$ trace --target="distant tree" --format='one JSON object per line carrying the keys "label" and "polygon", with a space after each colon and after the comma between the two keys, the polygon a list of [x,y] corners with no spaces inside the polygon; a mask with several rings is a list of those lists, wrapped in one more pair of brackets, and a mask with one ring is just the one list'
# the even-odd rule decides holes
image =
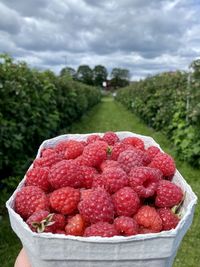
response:
{"label": "distant tree", "polygon": [[78,81],[82,82],[89,85],[93,85],[93,72],[91,68],[87,65],[80,65],[78,68],[76,75]]}
{"label": "distant tree", "polygon": [[111,84],[114,88],[123,87],[127,86],[129,84],[130,74],[129,70],[128,69],[114,68],[113,69],[111,73]]}
{"label": "distant tree", "polygon": [[72,77],[74,80],[76,77],[76,73],[75,69],[74,69],[70,67],[67,67],[63,68],[60,72],[60,76],[65,76],[66,75]]}
{"label": "distant tree", "polygon": [[103,81],[106,81],[108,74],[106,67],[105,67],[101,65],[96,65],[93,70],[93,79],[94,85],[98,86],[102,86]]}
{"label": "distant tree", "polygon": [[194,72],[193,73],[193,77],[197,79],[200,79],[200,59],[196,59],[198,60],[195,60],[191,63],[190,68],[191,66]]}

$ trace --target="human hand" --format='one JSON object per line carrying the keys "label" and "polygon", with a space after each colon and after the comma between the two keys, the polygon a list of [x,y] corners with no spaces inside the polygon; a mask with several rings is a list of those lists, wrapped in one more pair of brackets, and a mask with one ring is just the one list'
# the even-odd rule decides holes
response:
{"label": "human hand", "polygon": [[14,267],[31,267],[28,257],[24,249],[24,247],[20,252],[15,262],[15,263]]}

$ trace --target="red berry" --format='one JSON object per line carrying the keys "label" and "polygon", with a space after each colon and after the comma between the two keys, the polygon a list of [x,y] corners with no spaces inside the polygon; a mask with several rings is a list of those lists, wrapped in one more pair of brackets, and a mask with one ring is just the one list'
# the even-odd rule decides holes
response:
{"label": "red berry", "polygon": [[162,178],[162,172],[157,169],[152,168],[148,167],[136,167],[130,171],[129,176],[129,183],[132,189],[137,193],[139,197],[146,198],[150,197],[154,195],[158,185],[159,180],[163,179]]}
{"label": "red berry", "polygon": [[94,193],[93,192],[93,189],[82,189],[80,190],[81,196],[81,201],[84,200],[90,196],[90,194]]}
{"label": "red berry", "polygon": [[117,161],[111,160],[105,160],[105,162],[104,160],[100,166],[100,170],[103,172],[106,168],[114,167],[115,168],[120,167],[119,163]]}
{"label": "red berry", "polygon": [[110,237],[117,235],[118,235],[117,231],[114,226],[115,225],[105,222],[99,222],[95,224],[93,224],[85,229],[84,236],[86,237],[93,236]]}
{"label": "red berry", "polygon": [[80,142],[84,147],[87,146],[87,142],[85,141],[80,141]]}
{"label": "red berry", "polygon": [[115,143],[112,149],[111,154],[111,160],[117,160],[120,153],[124,151],[134,149],[133,146],[132,146],[129,144],[124,143],[120,142],[116,143]]}
{"label": "red berry", "polygon": [[91,165],[90,161],[86,158],[85,159],[82,155],[80,156],[75,159],[74,160],[75,164],[79,166],[89,166],[87,167],[91,166]]}
{"label": "red berry", "polygon": [[121,152],[118,158],[118,161],[121,167],[128,173],[130,172],[132,168],[139,166],[144,166],[144,162],[145,156],[144,152],[138,149],[134,149],[132,150],[128,150]]}
{"label": "red berry", "polygon": [[134,217],[140,227],[140,233],[153,233],[160,232],[162,229],[162,221],[159,215],[154,207],[146,206],[142,206],[138,211]]}
{"label": "red berry", "polygon": [[81,142],[74,140],[66,140],[61,142],[56,145],[55,149],[58,153],[62,154],[65,159],[74,159],[81,155],[83,151],[84,147],[84,146]]}
{"label": "red berry", "polygon": [[183,193],[181,188],[175,184],[169,181],[165,180],[161,180],[158,185],[156,192],[156,194],[155,205],[158,207],[168,207],[170,208],[174,206],[179,204],[182,201],[183,197]]}
{"label": "red berry", "polygon": [[177,224],[178,224],[180,219],[179,218],[179,217],[172,212],[171,209],[167,208],[162,208],[158,209],[158,214],[159,214],[161,219],[162,219],[163,230],[170,230],[174,228],[176,228]]}
{"label": "red berry", "polygon": [[80,142],[73,140],[69,140],[66,147],[65,153],[64,155],[65,159],[74,159],[81,155],[83,151],[84,147],[84,145]]}
{"label": "red berry", "polygon": [[108,143],[108,145],[112,145],[111,146],[118,142],[119,142],[119,138],[118,138],[117,134],[111,131],[107,132],[103,135],[103,136],[102,140]]}
{"label": "red berry", "polygon": [[97,174],[97,176],[96,174],[93,180],[92,187],[93,188],[99,188],[100,187],[106,190],[106,188],[104,178],[101,174]]}
{"label": "red berry", "polygon": [[53,209],[58,212],[65,215],[70,214],[75,211],[80,200],[80,193],[78,189],[75,189],[71,187],[63,187],[52,192],[50,196],[50,204]]}
{"label": "red berry", "polygon": [[62,156],[55,151],[56,150],[50,149],[46,149],[43,153],[41,158],[36,158],[33,163],[34,167],[50,167],[58,162],[62,160]]}
{"label": "red berry", "polygon": [[85,147],[82,156],[86,163],[93,167],[99,167],[103,161],[107,158],[107,150],[108,146],[106,142],[102,141],[97,141],[95,142],[90,144]]}
{"label": "red berry", "polygon": [[41,233],[42,232],[51,232],[55,230],[53,225],[50,224],[52,223],[51,221],[53,214],[50,214],[48,211],[44,210],[41,210],[34,212],[28,219],[26,222],[32,231],[35,232]]}
{"label": "red berry", "polygon": [[145,146],[144,148],[144,143],[142,139],[135,137],[126,137],[128,138],[124,138],[122,141],[122,143],[129,144],[133,146],[138,149],[144,150]]}
{"label": "red berry", "polygon": [[156,168],[160,170],[166,178],[171,179],[175,173],[176,169],[176,167],[175,163],[173,159],[170,155],[166,154],[167,153],[158,152],[153,159],[149,165],[149,167]]}
{"label": "red berry", "polygon": [[139,226],[139,231],[138,229],[139,234],[145,234],[152,233],[155,232],[150,229],[146,228],[142,226]]}
{"label": "red berry", "polygon": [[58,229],[63,230],[65,228],[66,222],[65,216],[62,214],[58,214],[54,213],[52,220],[53,221],[55,222],[55,227],[57,231]]}
{"label": "red berry", "polygon": [[48,179],[49,173],[49,168],[45,167],[44,168],[38,167],[37,167],[30,169],[26,174],[26,179],[25,184],[28,186],[37,186],[46,192],[48,192],[50,190],[51,186]]}
{"label": "red berry", "polygon": [[55,233],[58,234],[62,234],[66,235],[66,232],[63,230],[61,230],[57,229]]}
{"label": "red berry", "polygon": [[52,153],[53,155],[55,151],[53,147],[49,147],[51,148],[43,148],[41,152],[41,157],[45,157],[51,155]]}
{"label": "red berry", "polygon": [[160,149],[158,147],[154,146],[151,146],[147,148],[146,152],[150,158],[151,160],[152,162],[152,160],[156,155],[156,154],[160,152]]}
{"label": "red berry", "polygon": [[20,214],[23,219],[26,219],[32,215],[35,211],[43,210],[47,210],[49,209],[48,205],[49,206],[48,200],[45,194],[39,187],[33,186],[25,186],[27,187],[23,187],[17,194],[15,200],[15,211],[19,214]]}
{"label": "red berry", "polygon": [[98,135],[93,134],[93,135],[88,136],[87,140],[87,144],[93,143],[97,141],[101,141],[103,139]]}
{"label": "red berry", "polygon": [[81,171],[78,165],[72,160],[62,160],[56,164],[51,168],[49,176],[49,180],[50,182],[52,187],[56,189],[64,187],[69,186],[77,188],[81,187],[83,182],[83,176]]}
{"label": "red berry", "polygon": [[135,214],[139,208],[140,206],[140,200],[137,194],[134,190],[129,187],[126,187],[122,188],[112,195],[114,205],[116,213],[119,216],[131,216]]}
{"label": "red berry", "polygon": [[82,173],[83,177],[83,183],[82,187],[86,188],[88,189],[92,187],[92,185],[94,178],[98,173],[95,168],[87,166],[80,166],[80,169]]}
{"label": "red berry", "polygon": [[101,175],[101,178],[104,183],[105,188],[110,194],[114,193],[120,189],[128,185],[128,178],[124,170],[118,167],[116,168],[112,167],[110,168],[106,168]]}
{"label": "red berry", "polygon": [[60,230],[64,229],[65,223],[65,218],[63,215],[59,214],[55,214],[53,213],[51,214],[47,211],[42,210],[34,212],[31,216],[30,216],[26,222],[28,224],[32,231],[40,233],[43,232],[50,232],[55,233],[59,228]]}
{"label": "red berry", "polygon": [[134,235],[138,234],[138,225],[136,221],[132,218],[124,216],[118,216],[114,221],[114,225],[119,235],[128,236]]}
{"label": "red berry", "polygon": [[68,222],[65,228],[66,233],[67,235],[82,236],[84,232],[85,224],[83,219],[81,215],[80,214],[76,214],[76,215],[68,219]]}
{"label": "red berry", "polygon": [[86,222],[95,223],[101,221],[108,222],[112,222],[114,217],[114,210],[112,200],[110,196],[104,189],[100,188],[95,188],[93,189],[88,189],[90,190],[88,195],[81,200],[78,206],[79,212],[83,217]]}

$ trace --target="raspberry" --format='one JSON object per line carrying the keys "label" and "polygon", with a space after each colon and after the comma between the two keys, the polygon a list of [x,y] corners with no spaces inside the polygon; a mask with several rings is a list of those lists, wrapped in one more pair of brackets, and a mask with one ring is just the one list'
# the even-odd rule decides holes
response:
{"label": "raspberry", "polygon": [[57,229],[55,233],[58,234],[62,234],[66,235],[66,232],[63,230],[61,230]]}
{"label": "raspberry", "polygon": [[52,220],[53,221],[55,222],[55,227],[57,231],[59,229],[62,230],[65,228],[66,222],[65,216],[61,214],[56,214],[54,213]]}
{"label": "raspberry", "polygon": [[80,142],[84,147],[87,146],[87,142],[85,141],[80,141]]}
{"label": "raspberry", "polygon": [[47,149],[42,153],[42,157],[40,158],[35,159],[33,163],[34,167],[50,167],[58,162],[62,160],[62,156],[55,151],[56,150],[51,149]]}
{"label": "raspberry", "polygon": [[124,216],[118,216],[114,221],[114,225],[119,235],[128,236],[134,235],[138,234],[138,225],[136,221],[132,218]]}
{"label": "raspberry", "polygon": [[93,189],[82,189],[80,190],[81,196],[81,201],[84,200],[90,196],[90,194],[94,193],[93,192]]}
{"label": "raspberry", "polygon": [[100,187],[105,189],[106,191],[104,178],[101,174],[97,174],[97,176],[96,174],[93,180],[92,187],[92,188],[96,188]]}
{"label": "raspberry", "polygon": [[175,163],[173,159],[170,155],[166,154],[167,153],[158,152],[153,159],[149,165],[149,167],[156,168],[160,170],[166,178],[171,179],[175,173],[176,169],[176,167]]}
{"label": "raspberry", "polygon": [[52,232],[54,230],[54,226],[52,224],[51,226],[51,221],[53,214],[50,214],[48,211],[44,210],[41,210],[34,212],[28,219],[26,222],[32,231],[35,232],[41,233],[42,232]]}
{"label": "raspberry", "polygon": [[162,179],[162,172],[157,169],[152,168],[148,167],[136,167],[130,171],[129,176],[129,183],[132,189],[137,193],[139,197],[146,198],[150,197],[154,195],[158,185],[159,180]]}
{"label": "raspberry", "polygon": [[93,236],[110,237],[117,235],[118,235],[117,231],[114,226],[115,225],[105,222],[99,222],[95,224],[93,224],[85,229],[84,236],[86,237]]}
{"label": "raspberry", "polygon": [[108,145],[114,146],[113,145],[118,142],[119,142],[119,139],[117,135],[116,134],[116,133],[109,131],[110,132],[106,132],[103,136],[102,140],[108,143]]}
{"label": "raspberry", "polygon": [[57,152],[62,154],[65,159],[74,159],[81,155],[83,151],[84,147],[84,145],[82,143],[75,140],[68,140],[58,143],[55,149]]}
{"label": "raspberry", "polygon": [[137,194],[134,190],[129,187],[126,187],[122,188],[112,195],[114,205],[116,213],[119,216],[131,216],[136,213],[140,206],[140,202],[139,198]]}
{"label": "raspberry", "polygon": [[84,145],[80,142],[73,140],[69,140],[66,147],[66,150],[64,155],[65,159],[74,159],[81,155],[83,151],[84,147]]}
{"label": "raspberry", "polygon": [[124,138],[122,141],[122,143],[129,144],[133,146],[138,149],[143,150],[144,150],[145,146],[144,148],[144,144],[143,140],[139,139],[141,138],[133,137],[126,137],[128,138]]}
{"label": "raspberry", "polygon": [[85,224],[83,219],[81,215],[80,214],[76,214],[76,215],[68,219],[68,222],[65,228],[66,233],[67,235],[82,236],[84,232]]}
{"label": "raspberry", "polygon": [[83,182],[83,176],[81,171],[79,167],[73,160],[62,160],[56,164],[51,168],[49,176],[49,180],[51,184],[52,187],[56,189],[64,187],[69,186],[77,188],[81,187]]}
{"label": "raspberry", "polygon": [[104,171],[101,175],[101,179],[103,180],[105,187],[105,188],[110,194],[114,193],[120,189],[128,185],[128,178],[126,174],[123,169],[119,168],[115,168],[111,167],[113,168],[108,168],[104,170]]}
{"label": "raspberry", "polygon": [[161,220],[162,218],[163,230],[170,230],[174,228],[176,228],[177,224],[178,224],[180,219],[179,218],[179,217],[172,212],[169,208],[162,208],[158,209],[158,215],[159,213]]}
{"label": "raspberry", "polygon": [[144,152],[140,150],[136,149],[132,149],[134,150],[128,150],[121,152],[118,158],[118,161],[121,167],[128,173],[130,172],[132,168],[139,166],[144,166],[144,158],[145,160]]}
{"label": "raspberry", "polygon": [[121,142],[116,143],[113,147],[111,152],[111,156],[110,159],[113,160],[117,160],[120,153],[124,151],[134,149],[130,144],[126,144]]}
{"label": "raspberry", "polygon": [[80,193],[78,189],[75,189],[71,187],[63,187],[52,192],[50,196],[50,204],[53,209],[58,212],[65,215],[70,214],[75,211],[80,200]]}
{"label": "raspberry", "polygon": [[114,167],[115,168],[120,167],[119,163],[117,161],[111,160],[105,160],[105,162],[104,160],[100,166],[100,170],[103,171],[107,168]]}
{"label": "raspberry", "polygon": [[85,147],[82,155],[84,160],[90,165],[88,166],[95,167],[99,167],[103,160],[104,161],[107,157],[107,150],[108,146],[106,142],[102,141],[97,141],[95,142],[90,144]]}
{"label": "raspberry", "polygon": [[140,227],[140,233],[153,233],[160,232],[162,229],[162,221],[159,215],[154,207],[146,206],[142,206],[134,217]]}
{"label": "raspberry", "polygon": [[73,161],[77,164],[75,165],[82,166],[86,166],[90,167],[91,165],[90,161],[89,160],[85,158],[81,155],[81,156],[78,157]]}
{"label": "raspberry", "polygon": [[43,232],[50,232],[55,233],[59,228],[60,230],[64,229],[65,223],[65,218],[63,215],[59,214],[51,214],[47,211],[42,210],[34,212],[31,216],[30,216],[26,222],[28,224],[32,231],[40,233]]}
{"label": "raspberry", "polygon": [[80,169],[82,173],[83,177],[83,183],[82,187],[86,188],[88,189],[92,187],[93,180],[94,178],[98,173],[95,168],[87,166],[80,166]]}
{"label": "raspberry", "polygon": [[171,208],[172,207],[179,204],[183,198],[183,193],[181,188],[175,184],[171,182],[166,180],[161,180],[163,181],[160,181],[157,188],[156,193],[155,205],[158,207],[167,207]]}
{"label": "raspberry", "polygon": [[147,148],[146,152],[150,158],[151,160],[152,162],[152,160],[156,155],[159,151],[160,153],[160,149],[158,147],[154,146],[151,146]]}
{"label": "raspberry", "polygon": [[143,156],[144,156],[143,160],[143,164],[144,166],[148,166],[150,163],[152,159],[151,158],[145,150]]}
{"label": "raspberry", "polygon": [[78,206],[79,212],[83,217],[86,222],[95,223],[101,221],[108,222],[112,222],[114,217],[114,209],[111,197],[110,196],[104,189],[100,188],[96,188],[94,189],[88,189],[90,190],[88,195],[81,200]]}
{"label": "raspberry", "polygon": [[88,136],[87,140],[87,144],[93,143],[97,141],[101,141],[103,139],[98,135],[93,134],[93,135]]}
{"label": "raspberry", "polygon": [[46,157],[47,156],[48,157],[50,155],[55,153],[55,152],[54,148],[43,148],[41,152],[41,156],[39,157],[43,158],[41,157]]}
{"label": "raspberry", "polygon": [[139,234],[145,234],[152,233],[154,232],[150,229],[146,228],[142,226],[139,226],[139,232],[138,230]]}
{"label": "raspberry", "polygon": [[46,192],[48,192],[50,190],[51,186],[48,180],[49,172],[49,168],[45,167],[44,168],[38,167],[37,167],[30,169],[26,174],[26,179],[25,184],[28,186],[37,186]]}
{"label": "raspberry", "polygon": [[19,214],[20,214],[23,219],[27,219],[29,217],[36,211],[43,210],[47,210],[49,209],[48,200],[45,194],[39,187],[33,186],[25,186],[27,187],[23,187],[17,194],[15,200],[15,211]]}

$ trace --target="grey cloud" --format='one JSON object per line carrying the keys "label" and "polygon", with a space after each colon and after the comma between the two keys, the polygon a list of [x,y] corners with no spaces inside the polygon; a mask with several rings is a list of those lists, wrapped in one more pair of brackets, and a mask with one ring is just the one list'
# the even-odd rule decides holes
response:
{"label": "grey cloud", "polygon": [[22,19],[16,11],[11,9],[4,5],[5,4],[0,3],[0,30],[11,34],[15,34],[19,32],[21,27],[22,21]]}
{"label": "grey cloud", "polygon": [[1,0],[1,2],[2,2],[6,5],[11,9],[15,10],[20,14],[23,16],[27,17],[34,16],[38,14],[45,8],[46,8],[49,2],[48,0],[32,0],[34,1],[28,0]]}
{"label": "grey cloud", "polygon": [[110,1],[104,0],[100,1],[94,0],[54,0],[50,1],[44,0],[37,0],[33,1],[23,0],[18,1],[14,0],[2,0],[0,4],[0,52],[7,51],[12,54],[18,59],[25,59],[33,66],[41,68],[51,68],[56,71],[63,67],[65,63],[65,57],[67,57],[67,64],[75,68],[81,64],[89,64],[93,66],[96,64],[103,64],[110,70],[116,66],[129,68],[133,77],[143,77],[148,74],[157,72],[179,68],[186,68],[191,61],[200,53],[199,40],[200,33],[199,26],[200,18],[199,20],[200,5],[196,4],[195,0],[174,0],[169,1],[165,0],[149,0],[148,5],[146,0],[126,0],[120,1],[114,0]]}

